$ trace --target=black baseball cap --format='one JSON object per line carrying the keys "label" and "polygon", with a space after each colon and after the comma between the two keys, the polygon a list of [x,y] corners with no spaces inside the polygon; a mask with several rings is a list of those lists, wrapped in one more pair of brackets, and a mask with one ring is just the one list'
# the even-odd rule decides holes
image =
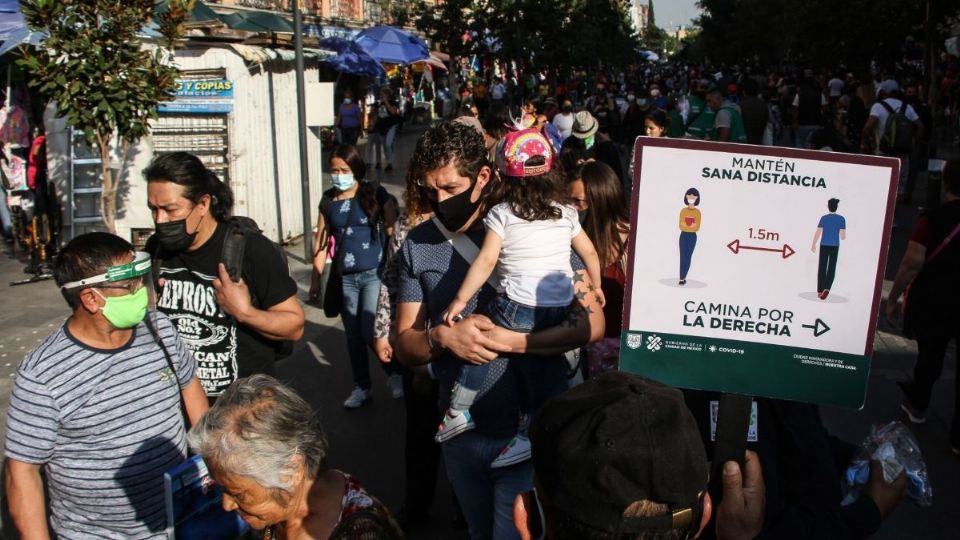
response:
{"label": "black baseball cap", "polygon": [[[572,519],[601,531],[627,533],[649,531],[666,531],[699,526],[708,474],[707,459],[697,425],[678,390],[639,376],[617,372],[608,372],[567,391],[544,404],[531,425],[532,461],[539,495],[552,507]],[[670,509],[666,514],[652,517],[625,517],[624,513],[633,504],[643,500],[664,504]]]}

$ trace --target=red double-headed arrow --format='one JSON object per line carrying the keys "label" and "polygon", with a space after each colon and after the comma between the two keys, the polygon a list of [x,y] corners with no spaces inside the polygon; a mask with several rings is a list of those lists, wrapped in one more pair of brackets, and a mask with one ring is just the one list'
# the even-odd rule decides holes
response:
{"label": "red double-headed arrow", "polygon": [[791,248],[788,244],[784,244],[781,248],[771,248],[741,245],[739,239],[737,239],[726,245],[734,254],[738,254],[742,250],[749,250],[781,253],[783,260],[795,254],[795,250]]}

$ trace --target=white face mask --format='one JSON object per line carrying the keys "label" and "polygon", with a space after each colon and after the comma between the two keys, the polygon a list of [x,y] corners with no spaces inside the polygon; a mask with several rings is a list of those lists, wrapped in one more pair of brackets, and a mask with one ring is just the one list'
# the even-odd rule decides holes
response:
{"label": "white face mask", "polygon": [[629,94],[631,95],[627,95],[627,100],[631,102],[635,101],[636,97],[635,95]]}
{"label": "white face mask", "polygon": [[689,197],[685,200],[687,200],[688,205],[695,205],[696,201],[697,203],[697,198],[695,197]]}
{"label": "white face mask", "polygon": [[343,103],[346,104],[350,104],[352,103],[352,99],[350,98],[344,98]]}
{"label": "white face mask", "polygon": [[654,89],[650,90],[650,96],[655,98],[659,96],[660,94],[660,90],[658,89]]}

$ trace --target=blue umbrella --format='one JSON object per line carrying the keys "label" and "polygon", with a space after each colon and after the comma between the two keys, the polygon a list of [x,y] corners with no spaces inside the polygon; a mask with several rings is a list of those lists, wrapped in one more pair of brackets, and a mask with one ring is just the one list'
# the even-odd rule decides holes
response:
{"label": "blue umbrella", "polygon": [[394,64],[407,64],[429,58],[429,48],[421,39],[407,32],[388,26],[376,26],[361,31],[353,40],[378,61]]}
{"label": "blue umbrella", "polygon": [[320,40],[320,47],[337,52],[337,56],[324,61],[338,71],[351,74],[367,76],[379,80],[386,79],[386,72],[382,64],[370,55],[357,44],[351,41],[335,37],[331,37]]}

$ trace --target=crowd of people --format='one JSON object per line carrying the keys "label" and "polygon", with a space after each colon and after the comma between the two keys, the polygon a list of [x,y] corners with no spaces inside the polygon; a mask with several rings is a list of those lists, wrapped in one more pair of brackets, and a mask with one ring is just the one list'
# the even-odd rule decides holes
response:
{"label": "crowd of people", "polygon": [[[273,377],[274,365],[304,333],[305,315],[281,250],[245,219],[234,216],[232,190],[190,153],[161,154],[143,171],[156,230],[143,253],[110,233],[81,234],[63,247],[54,276],[72,315],[20,363],[8,413],[6,447],[6,491],[15,525],[24,537],[156,538],[164,535],[163,472],[184,460],[189,450],[202,456],[223,492],[223,504],[266,538],[398,539],[428,522],[438,468],[442,463],[472,539],[769,538],[864,538],[874,533],[904,497],[906,477],[889,482],[875,465],[861,497],[845,507],[840,504],[841,473],[854,449],[828,434],[814,405],[756,398],[759,432],[742,461],[721,463],[721,491],[708,492],[708,465],[715,452],[709,434],[714,393],[679,390],[617,371],[630,235],[631,146],[636,137],[678,137],[892,155],[904,165],[898,194],[908,203],[929,139],[930,112],[921,83],[877,70],[866,78],[842,71],[731,69],[719,71],[649,63],[631,73],[560,76],[480,77],[460,87],[456,118],[435,123],[420,136],[408,165],[402,204],[366,177],[369,168],[393,168],[398,109],[389,90],[382,91],[370,124],[347,95],[337,117],[343,143],[329,154],[330,187],[320,200],[309,297],[342,321],[354,386],[342,404],[347,409],[361,408],[371,397],[370,352],[385,371],[391,394],[405,406],[405,505],[395,516],[351,475],[331,467],[322,420],[301,397]],[[960,162],[951,161],[942,172],[947,201],[918,222],[885,308],[892,319],[906,286],[913,284],[907,317],[921,347],[914,379],[904,385],[904,410],[911,421],[922,422],[950,340],[958,338],[956,274],[960,269]],[[686,242],[693,253],[700,193],[688,192],[683,199],[693,219]],[[960,415],[955,414],[950,440],[960,454]],[[367,124],[367,160],[355,144]]]}

